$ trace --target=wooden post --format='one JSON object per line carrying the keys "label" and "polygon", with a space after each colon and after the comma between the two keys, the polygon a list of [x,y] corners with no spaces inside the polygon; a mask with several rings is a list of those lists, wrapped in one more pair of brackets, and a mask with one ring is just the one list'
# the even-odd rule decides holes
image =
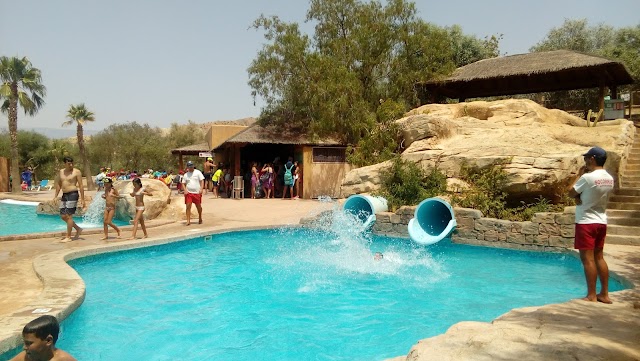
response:
{"label": "wooden post", "polygon": [[616,87],[615,85],[610,87],[611,94],[611,98],[614,99],[618,99],[617,85]]}
{"label": "wooden post", "polygon": [[601,85],[599,89],[599,109],[604,109],[604,102],[605,90],[605,86],[603,85]]}
{"label": "wooden post", "polygon": [[234,174],[237,176],[243,175],[241,173],[240,165],[241,167],[241,147],[237,144],[233,143],[233,147],[234,165]]}
{"label": "wooden post", "polygon": [[179,165],[178,174],[180,170],[184,171],[183,154],[181,153],[179,153]]}
{"label": "wooden post", "polygon": [[634,91],[630,91],[629,93],[630,97],[629,102],[629,119],[632,120],[633,100],[634,102]]}

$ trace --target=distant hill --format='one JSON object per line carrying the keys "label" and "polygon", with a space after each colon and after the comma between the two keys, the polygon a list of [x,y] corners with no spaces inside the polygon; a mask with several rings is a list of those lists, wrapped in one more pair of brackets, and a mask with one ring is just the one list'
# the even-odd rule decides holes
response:
{"label": "distant hill", "polygon": [[[66,128],[55,128],[35,127],[31,128],[23,127],[19,127],[19,131],[20,130],[32,131],[46,136],[51,139],[57,139],[76,138],[76,127]],[[96,134],[100,131],[98,130],[84,129],[84,135],[89,136]],[[0,131],[4,132],[7,131],[7,127],[1,127]]]}
{"label": "distant hill", "polygon": [[[50,128],[40,127],[26,128],[20,127],[19,130],[33,131],[46,136],[51,139],[66,139],[71,138],[75,139],[76,135],[76,127],[64,128]],[[256,122],[256,118],[249,117],[235,120],[224,120],[208,122],[198,124],[206,133],[211,125],[244,125],[249,126]],[[85,129],[84,128],[84,134],[87,138],[100,132],[100,130]],[[170,128],[160,128],[166,133],[168,133]],[[0,131],[4,132],[8,129],[5,127],[0,127]]]}

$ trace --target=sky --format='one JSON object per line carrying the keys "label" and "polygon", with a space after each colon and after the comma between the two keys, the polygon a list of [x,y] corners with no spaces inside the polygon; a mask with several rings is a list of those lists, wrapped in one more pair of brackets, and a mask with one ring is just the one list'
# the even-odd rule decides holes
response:
{"label": "sky", "polygon": [[[20,0],[0,0],[0,56],[27,56],[35,67],[41,70],[47,92],[44,106],[36,116],[29,117],[20,112],[18,120],[19,129],[39,127],[59,128],[70,105],[83,103],[95,113],[96,121],[84,127],[89,130],[100,130],[114,123],[138,122],[160,127],[169,127],[171,123],[186,124],[189,120],[199,123],[259,116],[262,104],[259,98],[255,105],[248,82],[247,68],[265,43],[263,32],[250,28],[252,22],[262,14],[301,24],[303,30],[312,34],[313,27],[303,22],[310,3],[305,0],[237,0],[227,1],[205,0],[101,0]],[[617,27],[634,26],[640,23],[640,0],[618,0],[614,2],[587,0],[471,0],[445,1],[417,0],[418,17],[441,26],[460,25],[465,33],[481,37],[494,34],[503,34],[500,51],[509,55],[529,52],[529,48],[544,39],[550,28],[561,26],[565,19],[587,18],[592,26],[601,23]],[[0,118],[0,127],[6,127],[7,116],[3,114]]]}

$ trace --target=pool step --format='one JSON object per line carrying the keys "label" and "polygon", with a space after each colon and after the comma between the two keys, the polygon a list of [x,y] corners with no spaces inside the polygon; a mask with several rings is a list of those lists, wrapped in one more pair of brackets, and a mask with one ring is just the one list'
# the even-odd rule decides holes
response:
{"label": "pool step", "polygon": [[640,227],[633,226],[617,225],[609,224],[607,227],[607,234],[610,235],[630,236],[639,237],[640,235]]}
{"label": "pool step", "polygon": [[[605,242],[605,244],[630,245],[633,246],[640,246],[640,236],[631,236],[617,235],[607,234]],[[605,252],[606,250],[606,245],[605,247]]]}

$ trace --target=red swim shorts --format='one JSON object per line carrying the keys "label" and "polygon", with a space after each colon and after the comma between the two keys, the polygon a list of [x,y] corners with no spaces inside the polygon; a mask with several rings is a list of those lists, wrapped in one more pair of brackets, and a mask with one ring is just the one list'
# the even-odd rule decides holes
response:
{"label": "red swim shorts", "polygon": [[586,250],[603,249],[606,235],[607,225],[605,224],[575,224],[575,237],[574,248]]}
{"label": "red swim shorts", "polygon": [[192,203],[197,204],[201,204],[202,195],[200,194],[188,193],[188,192],[184,194],[185,200],[185,204]]}

